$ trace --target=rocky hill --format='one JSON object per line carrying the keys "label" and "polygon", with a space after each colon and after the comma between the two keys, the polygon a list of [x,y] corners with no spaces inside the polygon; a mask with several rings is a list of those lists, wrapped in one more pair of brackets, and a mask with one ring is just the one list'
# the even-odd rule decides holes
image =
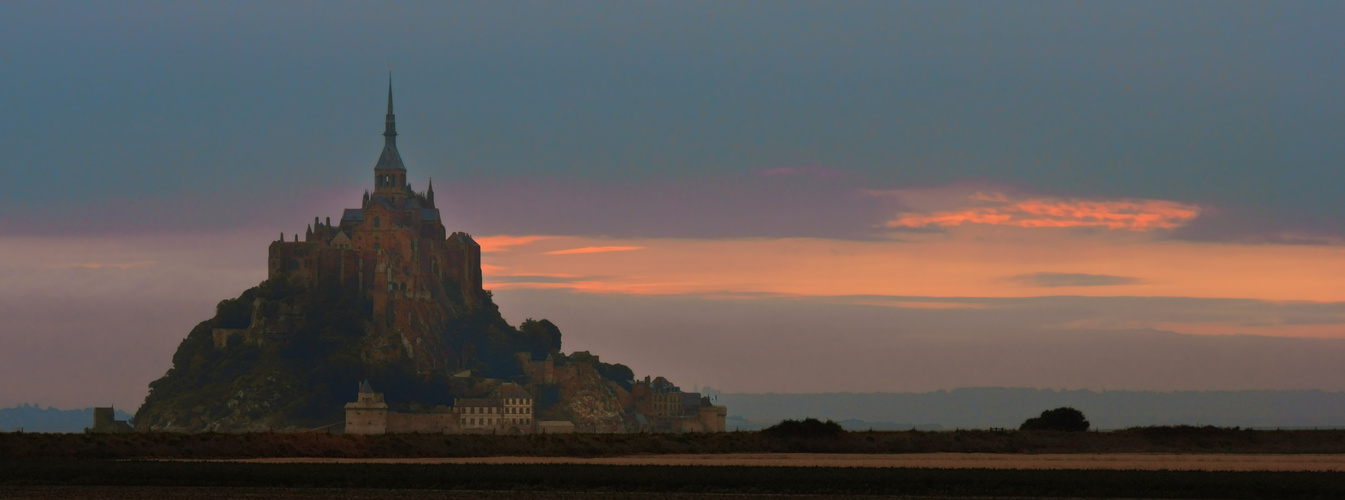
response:
{"label": "rocky hill", "polygon": [[[472,313],[448,321],[438,333],[439,341],[453,349],[455,361],[439,360],[454,370],[420,372],[407,353],[397,359],[371,355],[370,301],[336,287],[307,289],[269,280],[235,298],[218,303],[216,316],[197,325],[179,346],[168,374],[150,384],[150,393],[134,419],[138,430],[198,432],[289,430],[318,428],[342,422],[344,404],[352,400],[360,380],[371,380],[396,408],[406,411],[452,404],[453,397],[483,397],[504,381],[518,382],[538,396],[540,418],[571,420],[582,430],[626,430],[631,419],[632,402],[629,390],[634,375],[626,366],[603,363],[588,353],[561,354],[561,331],[547,320],[527,320],[517,328],[505,322],[487,293],[483,305]],[[218,343],[220,329],[246,331],[252,326],[279,323],[297,324],[288,335],[249,340],[246,335],[231,335]],[[562,368],[549,380],[524,373],[529,360],[549,357]]]}
{"label": "rocky hill", "polygon": [[252,431],[319,428],[343,423],[343,405],[354,399],[359,381],[368,380],[383,393],[396,410],[408,411],[452,404],[454,398],[484,397],[506,380],[522,385],[539,399],[538,417],[572,421],[579,430],[620,431],[636,426],[631,391],[634,375],[628,367],[603,363],[587,353],[561,354],[561,333],[551,322],[526,320],[517,328],[505,322],[482,283],[480,246],[467,233],[445,231],[431,183],[425,192],[413,191],[397,147],[390,85],[383,148],[374,168],[374,191],[365,193],[359,207],[345,209],[336,224],[315,218],[300,241],[297,233],[291,242],[283,235],[268,246],[268,280],[234,298],[219,302],[215,316],[197,325],[180,344],[168,373],[150,384],[150,392],[136,416],[136,429],[179,431]]}

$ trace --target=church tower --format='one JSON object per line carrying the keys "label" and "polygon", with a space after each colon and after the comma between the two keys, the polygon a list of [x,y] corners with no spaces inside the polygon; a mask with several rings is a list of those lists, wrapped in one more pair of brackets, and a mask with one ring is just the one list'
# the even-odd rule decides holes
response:
{"label": "church tower", "polygon": [[406,196],[409,191],[406,181],[406,170],[396,146],[396,132],[393,102],[391,73],[389,73],[388,106],[385,121],[385,144],[380,156],[374,168],[375,178],[375,197],[395,200]]}
{"label": "church tower", "polygon": [[[432,185],[424,194],[413,192],[407,183],[407,171],[397,149],[391,78],[389,74],[388,108],[385,120],[384,146],[375,167],[375,190],[366,193],[360,208],[344,209],[339,224],[323,224],[316,218],[303,234],[303,241],[275,241],[269,246],[269,279],[283,280],[306,288],[327,287],[341,288],[368,302],[365,360],[411,358],[420,372],[461,370],[463,359],[443,334],[448,323],[488,303],[489,297],[483,290],[479,245],[466,232],[447,233],[435,204]],[[276,335],[289,335],[292,324],[269,326]]]}

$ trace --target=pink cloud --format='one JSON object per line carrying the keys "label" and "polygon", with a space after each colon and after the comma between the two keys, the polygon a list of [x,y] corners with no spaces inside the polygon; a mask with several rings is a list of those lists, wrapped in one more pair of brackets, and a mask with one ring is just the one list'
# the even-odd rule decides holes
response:
{"label": "pink cloud", "polygon": [[559,255],[582,254],[627,251],[639,250],[645,248],[640,246],[592,246],[585,247],[545,252],[545,255]]}
{"label": "pink cloud", "polygon": [[885,227],[896,228],[902,227],[921,228],[936,226],[957,226],[965,224],[981,224],[1011,226],[1027,228],[1059,228],[1092,227],[1138,231],[1178,228],[1196,218],[1202,210],[1199,206],[1164,200],[1144,199],[1098,200],[1039,198],[1012,200],[1000,192],[988,194],[978,192],[967,197],[971,206],[950,210],[927,212],[905,212],[886,223]]}

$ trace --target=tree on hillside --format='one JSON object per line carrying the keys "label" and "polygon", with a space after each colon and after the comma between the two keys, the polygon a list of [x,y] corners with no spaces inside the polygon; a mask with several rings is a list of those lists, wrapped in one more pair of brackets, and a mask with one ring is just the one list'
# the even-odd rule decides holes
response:
{"label": "tree on hillside", "polygon": [[824,422],[812,417],[801,420],[786,419],[777,424],[762,430],[761,433],[771,438],[837,438],[846,433],[841,425],[829,419]]}
{"label": "tree on hillside", "polygon": [[1026,430],[1071,431],[1078,432],[1087,431],[1090,426],[1089,422],[1081,411],[1070,407],[1062,407],[1051,410],[1043,411],[1039,417],[1030,418],[1023,422],[1019,429]]}

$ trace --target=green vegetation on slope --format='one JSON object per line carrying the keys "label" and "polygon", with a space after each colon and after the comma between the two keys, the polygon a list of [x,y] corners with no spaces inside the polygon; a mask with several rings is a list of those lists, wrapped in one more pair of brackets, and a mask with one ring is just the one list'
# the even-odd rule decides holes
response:
{"label": "green vegetation on slope", "polygon": [[[362,380],[372,380],[388,400],[409,409],[451,403],[453,396],[473,388],[450,378],[450,372],[416,373],[407,362],[365,360],[364,343],[372,305],[365,299],[334,284],[308,290],[269,280],[237,297],[218,303],[216,316],[197,325],[178,347],[170,371],[150,385],[150,392],[136,417],[139,430],[166,429],[194,431],[316,428],[343,422],[343,405],[353,399],[355,386]],[[443,334],[463,365],[486,377],[509,379],[522,375],[514,356],[518,352],[550,352],[560,347],[560,330],[546,320],[524,322],[522,332],[506,323],[487,293],[482,305],[449,322]],[[272,324],[285,323],[296,325],[287,335],[264,336],[249,343],[239,335],[230,336],[224,348],[217,348],[213,332],[217,329],[239,329],[251,326],[255,300],[261,299],[258,315]]]}

